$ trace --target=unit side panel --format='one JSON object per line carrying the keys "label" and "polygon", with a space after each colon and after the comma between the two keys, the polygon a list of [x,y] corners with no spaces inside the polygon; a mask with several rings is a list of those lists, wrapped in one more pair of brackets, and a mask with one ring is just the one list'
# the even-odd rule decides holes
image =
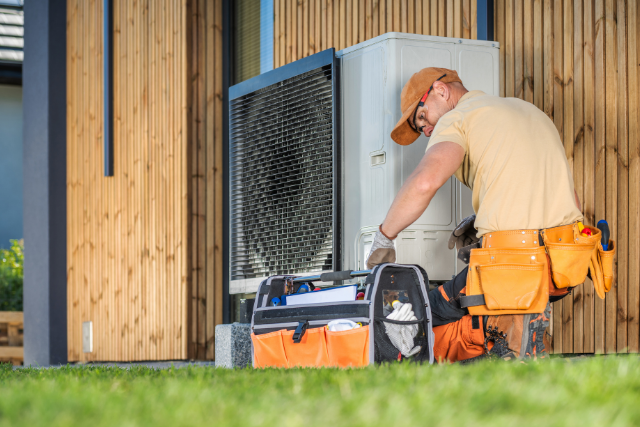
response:
{"label": "unit side panel", "polygon": [[344,183],[343,240],[343,265],[347,268],[356,268],[355,252],[357,236],[362,228],[376,228],[383,220],[394,194],[390,184],[388,164],[386,160],[384,122],[385,110],[384,83],[386,72],[385,45],[381,44],[343,57],[341,62],[343,151],[344,155],[343,172]]}

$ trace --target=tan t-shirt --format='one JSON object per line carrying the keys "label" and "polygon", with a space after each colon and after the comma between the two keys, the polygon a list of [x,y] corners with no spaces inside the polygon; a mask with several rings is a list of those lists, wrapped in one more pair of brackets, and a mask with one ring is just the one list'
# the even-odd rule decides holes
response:
{"label": "tan t-shirt", "polygon": [[427,149],[441,142],[450,141],[460,145],[465,151],[465,156],[462,164],[455,174],[456,178],[473,190],[472,203],[477,216],[475,223],[479,236],[492,231],[548,228],[571,223],[583,218],[575,203],[573,179],[558,132],[552,121],[541,111],[532,104],[516,98],[504,98],[488,95],[481,91],[470,91],[462,97],[455,108],[440,118],[429,141]]}

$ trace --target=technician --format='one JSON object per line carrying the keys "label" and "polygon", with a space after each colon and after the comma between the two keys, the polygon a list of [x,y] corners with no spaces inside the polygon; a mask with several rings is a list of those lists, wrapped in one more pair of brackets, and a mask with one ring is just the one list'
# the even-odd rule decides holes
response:
{"label": "technician", "polygon": [[[381,263],[395,261],[394,239],[421,216],[440,187],[453,175],[472,190],[472,204],[476,215],[465,219],[453,232],[449,246],[457,245],[461,258],[468,262],[471,248],[480,248],[479,239],[488,234],[519,230],[534,231],[572,224],[583,220],[571,173],[557,129],[549,118],[532,104],[516,98],[499,98],[478,90],[467,91],[456,71],[440,68],[426,68],[414,74],[403,88],[401,95],[402,117],[391,133],[392,140],[401,145],[410,145],[422,134],[429,138],[426,153],[418,166],[401,188],[375,237],[367,263],[369,268]],[[434,323],[435,342],[434,353],[437,359],[455,361],[481,356],[490,347],[499,357],[520,359],[545,357],[546,349],[543,339],[549,320],[550,306],[548,300],[544,313],[489,316],[471,316],[463,303],[468,272],[468,267],[453,279],[429,294]],[[492,347],[486,346],[485,337],[492,335]],[[550,298],[560,298],[564,292],[559,291]]]}

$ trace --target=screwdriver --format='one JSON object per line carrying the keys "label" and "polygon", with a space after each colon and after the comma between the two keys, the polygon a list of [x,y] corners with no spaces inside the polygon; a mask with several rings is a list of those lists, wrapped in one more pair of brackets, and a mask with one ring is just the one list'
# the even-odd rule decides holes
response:
{"label": "screwdriver", "polygon": [[601,240],[601,244],[604,251],[608,251],[608,244],[610,236],[610,232],[608,224],[605,220],[600,220],[597,224],[597,228],[601,231],[602,235]]}

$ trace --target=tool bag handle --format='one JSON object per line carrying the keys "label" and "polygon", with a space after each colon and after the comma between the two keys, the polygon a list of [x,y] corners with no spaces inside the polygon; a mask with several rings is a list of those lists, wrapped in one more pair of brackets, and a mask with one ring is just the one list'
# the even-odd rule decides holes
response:
{"label": "tool bag handle", "polygon": [[342,271],[323,273],[319,275],[303,277],[295,278],[293,281],[294,283],[319,281],[328,282],[334,281],[347,280],[352,278],[366,276],[370,274],[372,270],[362,270],[356,271],[349,270],[345,271]]}

